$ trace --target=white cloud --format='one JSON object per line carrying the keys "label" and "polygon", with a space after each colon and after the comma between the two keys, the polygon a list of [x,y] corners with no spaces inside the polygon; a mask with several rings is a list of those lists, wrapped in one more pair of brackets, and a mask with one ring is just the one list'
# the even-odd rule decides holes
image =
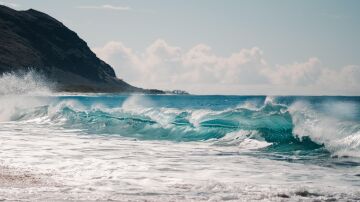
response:
{"label": "white cloud", "polygon": [[212,51],[211,47],[205,44],[198,44],[188,50],[183,50],[182,48],[170,45],[162,39],[158,39],[146,48],[143,52],[139,53],[134,51],[130,48],[126,47],[123,43],[114,41],[108,42],[105,46],[93,49],[98,56],[113,66],[118,76],[135,85],[149,88],[172,89],[183,89],[195,93],[205,94],[209,93],[222,94],[360,94],[360,66],[348,66],[338,69],[325,68],[318,58],[313,57],[304,62],[296,62],[292,64],[280,65],[271,66],[265,60],[263,51],[259,48],[255,47],[248,49],[243,49],[228,56],[219,56]]}
{"label": "white cloud", "polygon": [[360,66],[351,65],[336,69],[329,68],[323,65],[319,59],[314,57],[308,59],[308,61],[301,63],[296,62],[296,63],[285,65],[278,65],[274,68],[267,68],[262,70],[262,73],[267,76],[271,84],[299,91],[299,93],[314,94],[335,94],[358,95],[360,94]]}
{"label": "white cloud", "polygon": [[337,71],[326,68],[324,68],[321,75],[318,80],[317,84],[325,88],[332,89],[336,91],[348,90],[350,94],[356,95],[360,95],[360,66],[353,65],[349,65],[342,68]]}
{"label": "white cloud", "polygon": [[319,77],[322,72],[321,61],[317,58],[309,58],[308,61],[301,63],[295,62],[297,63],[286,65],[277,65],[276,68],[266,68],[261,72],[268,77],[273,84],[288,85],[310,85],[315,83]]}
{"label": "white cloud", "polygon": [[117,6],[106,4],[105,5],[93,6],[80,6],[77,8],[86,9],[101,9],[110,10],[127,11],[132,9],[128,6]]}
{"label": "white cloud", "polygon": [[0,1],[0,4],[3,5],[16,8],[17,7],[19,7],[19,4],[11,2],[6,2]]}

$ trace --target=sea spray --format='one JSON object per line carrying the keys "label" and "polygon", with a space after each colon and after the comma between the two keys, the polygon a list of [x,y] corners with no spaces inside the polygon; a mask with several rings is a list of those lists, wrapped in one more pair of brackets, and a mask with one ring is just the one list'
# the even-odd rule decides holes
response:
{"label": "sea spray", "polygon": [[0,121],[6,121],[17,120],[29,111],[33,111],[33,109],[42,106],[47,106],[52,98],[47,96],[52,95],[52,90],[53,84],[47,81],[42,75],[30,70],[29,72],[6,73],[0,76]]}
{"label": "sea spray", "polygon": [[3,73],[0,77],[0,96],[15,95],[33,95],[31,96],[39,95],[43,95],[43,96],[52,94],[52,89],[54,86],[54,84],[48,81],[44,76],[34,70],[30,70],[26,72],[21,72]]}
{"label": "sea spray", "polygon": [[[356,120],[349,120],[348,117],[356,118],[354,115],[356,110],[350,109],[355,106],[354,104],[340,103],[336,103],[335,105],[337,109],[341,109],[345,111],[334,112],[334,109],[326,107],[323,113],[319,113],[314,109],[310,103],[302,102],[296,102],[290,106],[289,110],[291,113],[294,124],[293,134],[299,138],[308,137],[312,140],[320,144],[324,144],[327,149],[334,155],[339,156],[355,156],[360,157],[360,123]],[[330,111],[333,116],[328,116]],[[325,102],[325,106],[329,104]],[[330,105],[334,107],[334,104]]]}

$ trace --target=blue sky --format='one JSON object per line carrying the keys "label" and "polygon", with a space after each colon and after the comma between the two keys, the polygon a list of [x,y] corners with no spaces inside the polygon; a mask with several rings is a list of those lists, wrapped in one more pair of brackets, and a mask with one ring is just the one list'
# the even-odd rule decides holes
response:
{"label": "blue sky", "polygon": [[[18,10],[32,8],[45,12],[58,19],[81,36],[96,53],[114,67],[119,77],[131,83],[145,87],[164,88],[180,88],[196,93],[237,94],[360,94],[360,66],[360,1],[352,0],[304,0],[300,1],[286,0],[251,0],[246,1],[236,0],[198,0],[194,1],[136,0],[127,1],[117,0],[96,1],[92,0],[54,1],[36,0],[0,0],[1,4],[9,5]],[[150,78],[137,75],[159,74]]]}

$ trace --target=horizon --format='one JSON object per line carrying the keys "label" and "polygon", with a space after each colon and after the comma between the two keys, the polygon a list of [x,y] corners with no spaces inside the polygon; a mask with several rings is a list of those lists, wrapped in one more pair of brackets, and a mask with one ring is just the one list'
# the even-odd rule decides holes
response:
{"label": "horizon", "polygon": [[168,90],[186,90],[192,94],[225,95],[244,95],[343,96],[360,96],[360,58],[355,54],[360,52],[359,26],[360,14],[356,12],[360,5],[358,1],[347,1],[346,5],[337,1],[295,2],[280,1],[276,4],[264,1],[227,1],[223,2],[209,1],[199,1],[189,5],[178,2],[152,1],[152,3],[141,1],[84,1],[53,3],[41,1],[32,2],[19,0],[9,1],[0,0],[0,4],[19,10],[34,9],[54,17],[79,35],[99,57],[113,67],[118,77],[135,86]]}

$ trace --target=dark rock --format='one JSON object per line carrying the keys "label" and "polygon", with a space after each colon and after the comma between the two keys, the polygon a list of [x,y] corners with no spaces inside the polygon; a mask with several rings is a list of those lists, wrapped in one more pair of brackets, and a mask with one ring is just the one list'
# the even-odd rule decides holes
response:
{"label": "dark rock", "polygon": [[324,200],[327,202],[339,201],[335,198],[330,198],[328,199]]}
{"label": "dark rock", "polygon": [[60,22],[46,14],[32,9],[24,11],[19,11],[0,5],[0,74],[8,72],[26,71],[30,69],[40,72],[45,75],[48,79],[56,83],[57,89],[59,91],[88,92],[128,92],[151,93],[159,93],[163,94],[165,92],[158,90],[146,90],[132,86],[117,78],[112,67],[101,60],[90,50],[85,41],[79,38],[77,34],[69,29]]}
{"label": "dark rock", "polygon": [[282,194],[278,194],[277,196],[283,198],[290,198],[290,196],[286,194],[280,193]]}
{"label": "dark rock", "polygon": [[322,196],[321,195],[317,193],[313,193],[306,190],[301,190],[303,191],[299,191],[295,192],[296,195],[304,197],[318,196]]}

